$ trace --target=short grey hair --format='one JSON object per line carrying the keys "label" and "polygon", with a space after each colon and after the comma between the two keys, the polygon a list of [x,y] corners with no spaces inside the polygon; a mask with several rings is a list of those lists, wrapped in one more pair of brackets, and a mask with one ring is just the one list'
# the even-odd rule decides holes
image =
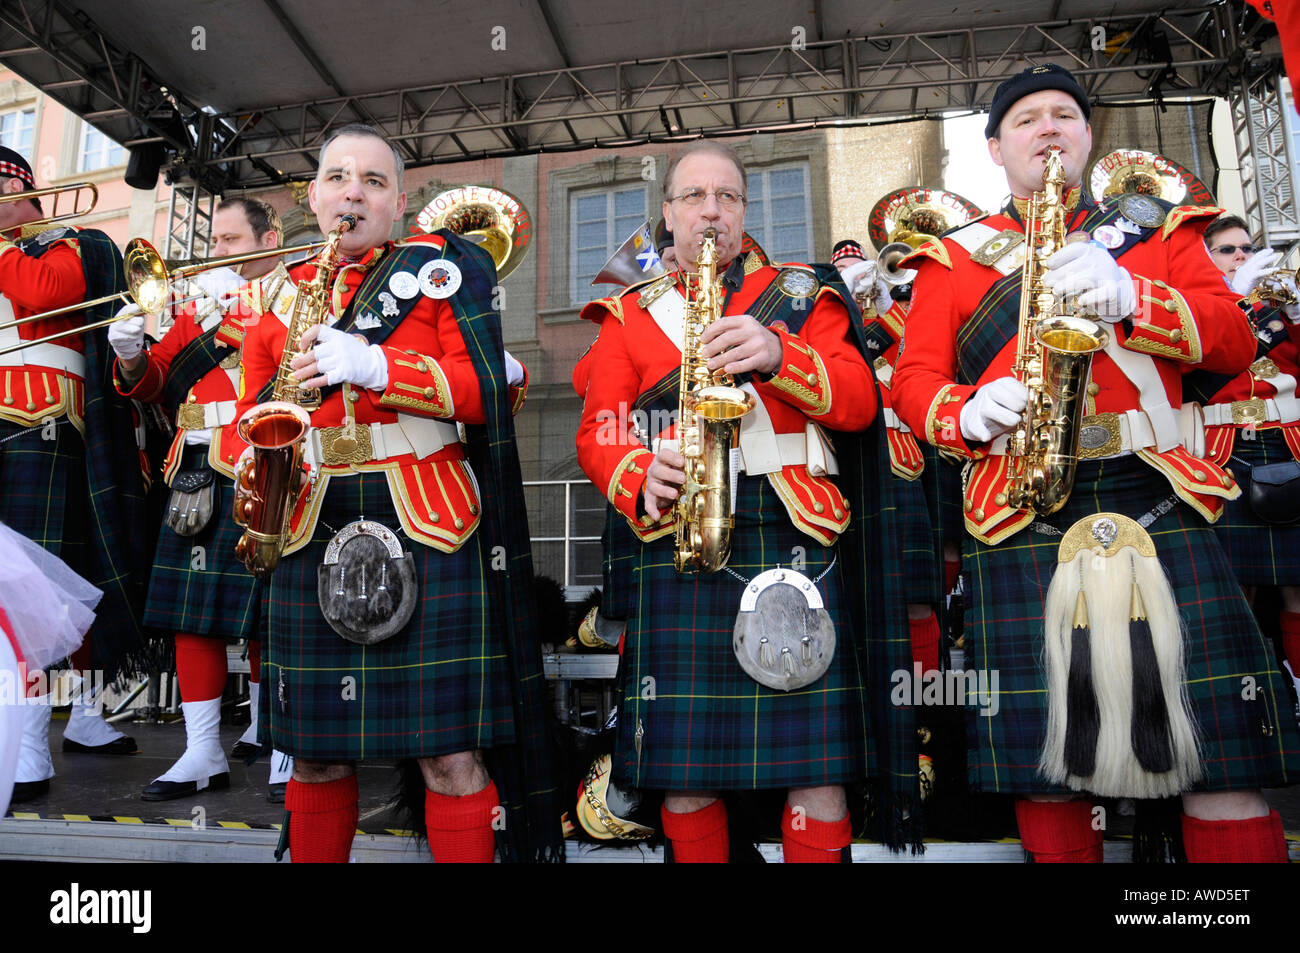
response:
{"label": "short grey hair", "polygon": [[350,123],[334,130],[327,136],[320,149],[318,156],[318,171],[324,164],[326,151],[330,144],[340,137],[346,136],[375,138],[388,145],[393,155],[399,188],[401,187],[404,174],[404,161],[398,147],[390,141],[375,127],[367,124],[357,123]]}
{"label": "short grey hair", "polygon": [[679,164],[688,156],[699,153],[710,153],[727,159],[734,164],[740,176],[740,186],[743,191],[748,192],[747,176],[743,160],[737,151],[729,145],[715,140],[701,139],[686,146],[672,157],[666,170],[664,182],[664,196],[666,200],[672,198],[672,179]]}

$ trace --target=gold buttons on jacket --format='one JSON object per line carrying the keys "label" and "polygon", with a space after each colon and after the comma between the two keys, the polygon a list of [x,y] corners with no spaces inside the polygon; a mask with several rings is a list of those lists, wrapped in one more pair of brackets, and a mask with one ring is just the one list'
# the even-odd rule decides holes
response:
{"label": "gold buttons on jacket", "polygon": [[427,399],[432,400],[436,397],[436,389],[432,387],[426,387],[424,390],[424,395]]}

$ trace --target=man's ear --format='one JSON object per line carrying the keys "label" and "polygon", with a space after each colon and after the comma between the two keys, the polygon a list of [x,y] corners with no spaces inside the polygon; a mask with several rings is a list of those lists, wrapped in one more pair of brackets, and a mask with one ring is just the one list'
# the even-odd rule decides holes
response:
{"label": "man's ear", "polygon": [[1001,158],[1000,145],[1000,141],[995,138],[989,138],[987,143],[989,154],[995,164],[1000,167],[1003,167],[1003,162]]}

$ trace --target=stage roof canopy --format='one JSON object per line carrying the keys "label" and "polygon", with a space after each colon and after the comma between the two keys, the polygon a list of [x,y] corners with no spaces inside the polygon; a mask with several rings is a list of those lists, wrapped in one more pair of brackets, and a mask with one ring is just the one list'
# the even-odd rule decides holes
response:
{"label": "stage roof canopy", "polygon": [[1241,45],[1240,4],[1075,0],[985,0],[973,4],[911,0],[864,4],[855,0],[768,0],[599,4],[567,0],[492,0],[456,5],[414,0],[376,0],[361,4],[323,0],[6,0],[0,3],[0,61],[121,143],[167,149],[178,175],[215,192],[311,176],[323,130],[345,122],[373,122],[401,146],[411,166],[473,158],[924,116],[986,107],[998,82],[1032,63],[1054,61],[1075,70],[1098,102],[1221,90]]}

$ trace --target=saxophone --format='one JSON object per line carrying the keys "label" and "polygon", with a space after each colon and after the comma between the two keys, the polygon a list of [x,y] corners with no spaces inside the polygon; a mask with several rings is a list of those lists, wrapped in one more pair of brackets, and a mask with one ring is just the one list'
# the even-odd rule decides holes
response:
{"label": "saxophone", "polygon": [[304,389],[293,377],[292,360],[301,353],[298,342],[309,327],[323,323],[329,312],[330,280],[338,258],[338,248],[343,235],[357,224],[354,215],[344,215],[320,254],[313,279],[298,286],[290,316],[287,336],[274,382],[272,400],[252,407],[238,420],[237,435],[254,450],[253,459],[235,473],[234,520],[246,530],[236,544],[236,555],[256,577],[267,578],[277,565],[288,539],[290,518],[302,492],[298,482],[310,423],[309,411],[319,408],[322,399],[318,388]]}
{"label": "saxophone", "polygon": [[687,476],[675,506],[676,526],[675,568],[680,572],[715,572],[728,561],[733,527],[731,451],[737,444],[741,419],[754,408],[755,397],[735,386],[731,375],[710,373],[700,340],[704,330],[721,316],[724,295],[717,274],[716,232],[709,228],[705,233],[694,279],[687,278],[688,296],[685,313],[677,431]]}
{"label": "saxophone", "polygon": [[1048,147],[1044,172],[1044,191],[1033,194],[1025,220],[1026,248],[1022,276],[1017,351],[1012,373],[1028,389],[1028,402],[1018,428],[1009,435],[1007,455],[1010,459],[1012,480],[1008,500],[1016,508],[1032,507],[1039,515],[1051,515],[1066,504],[1074,484],[1080,430],[1093,353],[1105,346],[1109,337],[1099,324],[1080,315],[1066,313],[1066,307],[1042,281],[1047,259],[1066,244],[1063,196],[1065,176],[1059,148]]}

